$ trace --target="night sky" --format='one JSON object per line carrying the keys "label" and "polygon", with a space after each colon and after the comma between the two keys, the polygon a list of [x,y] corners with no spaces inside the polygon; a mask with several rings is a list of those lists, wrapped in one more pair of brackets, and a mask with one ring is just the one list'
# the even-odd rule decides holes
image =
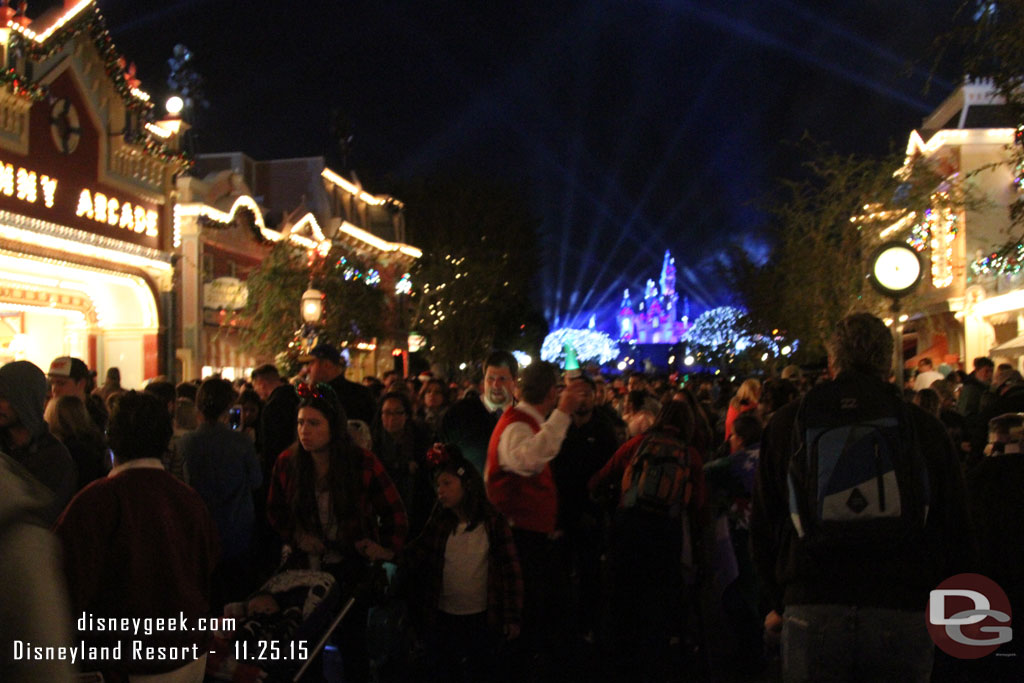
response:
{"label": "night sky", "polygon": [[958,0],[864,0],[834,3],[824,0],[685,1],[597,0],[586,2],[387,0],[289,2],[99,0],[120,52],[138,65],[144,88],[160,96],[173,44],[184,43],[193,51],[195,68],[206,78],[209,108],[198,113],[199,152],[240,150],[257,159],[318,155],[331,151],[330,111],[340,108],[353,123],[355,139],[350,161],[370,191],[384,191],[387,180],[472,171],[526,186],[531,207],[540,222],[542,308],[551,325],[584,325],[592,309],[612,310],[627,286],[636,296],[647,277],[657,278],[665,248],[677,258],[680,293],[689,297],[693,314],[731,299],[714,277],[714,262],[737,237],[755,254],[767,253],[754,200],[771,192],[777,177],[797,174],[800,160],[783,141],[799,139],[804,131],[844,152],[881,153],[905,145],[908,133],[951,91],[959,69],[947,59],[925,93],[936,37],[950,30]]}

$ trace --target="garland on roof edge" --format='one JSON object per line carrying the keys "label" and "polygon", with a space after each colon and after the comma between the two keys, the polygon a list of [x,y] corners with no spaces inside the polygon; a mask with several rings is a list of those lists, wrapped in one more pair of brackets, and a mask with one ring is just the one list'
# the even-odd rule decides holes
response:
{"label": "garland on roof edge", "polygon": [[125,60],[115,47],[104,20],[98,9],[94,4],[57,30],[42,44],[27,39],[17,32],[12,33],[12,40],[20,44],[29,58],[39,61],[50,58],[70,40],[88,30],[103,61],[106,73],[112,80],[115,88],[129,109],[135,111],[147,111],[155,106],[150,102],[139,99],[132,92],[125,75]]}

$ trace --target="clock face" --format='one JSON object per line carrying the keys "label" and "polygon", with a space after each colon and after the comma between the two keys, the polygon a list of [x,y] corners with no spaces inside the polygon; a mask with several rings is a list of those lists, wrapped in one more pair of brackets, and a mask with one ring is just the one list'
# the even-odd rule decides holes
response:
{"label": "clock face", "polygon": [[917,254],[910,246],[903,243],[892,243],[885,245],[877,252],[871,267],[872,278],[878,287],[890,295],[899,295],[907,293],[917,285],[922,273],[921,263]]}

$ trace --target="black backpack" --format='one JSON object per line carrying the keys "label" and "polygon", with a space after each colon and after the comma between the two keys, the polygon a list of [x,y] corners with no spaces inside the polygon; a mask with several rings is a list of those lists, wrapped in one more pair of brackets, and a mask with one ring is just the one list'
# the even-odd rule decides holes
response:
{"label": "black backpack", "polygon": [[800,543],[809,548],[836,549],[869,545],[896,544],[923,530],[927,518],[930,496],[928,473],[908,405],[897,396],[847,382],[830,382],[813,389],[801,402],[794,425],[794,448],[787,474],[790,514]]}

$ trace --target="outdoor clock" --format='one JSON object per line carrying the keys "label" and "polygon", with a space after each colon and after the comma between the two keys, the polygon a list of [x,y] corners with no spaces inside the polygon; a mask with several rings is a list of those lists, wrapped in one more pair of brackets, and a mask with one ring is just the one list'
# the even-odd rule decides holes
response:
{"label": "outdoor clock", "polygon": [[78,145],[81,135],[81,128],[77,110],[68,98],[61,98],[54,103],[50,115],[51,133],[54,144],[61,153],[68,155],[74,152]]}
{"label": "outdoor clock", "polygon": [[917,252],[904,241],[891,241],[880,246],[871,259],[869,277],[873,286],[884,295],[895,298],[901,297],[912,291],[919,283],[923,275],[923,268]]}

